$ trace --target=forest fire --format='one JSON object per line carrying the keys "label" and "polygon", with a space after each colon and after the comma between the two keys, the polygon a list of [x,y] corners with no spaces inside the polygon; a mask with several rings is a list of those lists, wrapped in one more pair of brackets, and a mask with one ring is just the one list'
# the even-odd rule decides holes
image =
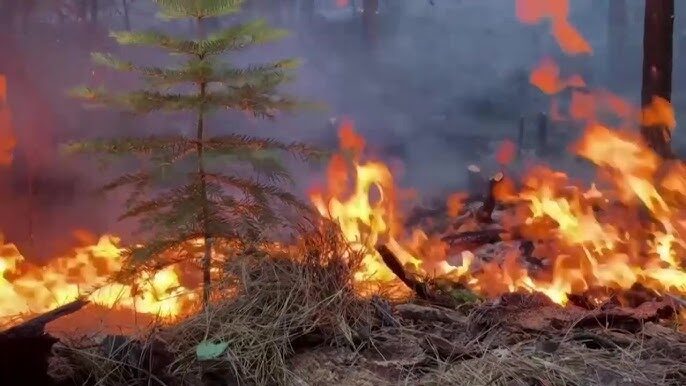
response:
{"label": "forest fire", "polygon": [[[686,294],[686,272],[678,256],[683,253],[684,244],[679,235],[684,232],[683,195],[678,188],[684,176],[670,166],[660,166],[658,157],[631,136],[621,134],[599,125],[590,125],[576,147],[576,154],[596,164],[602,177],[598,184],[586,187],[563,174],[538,165],[525,176],[519,191],[500,196],[504,205],[499,215],[504,240],[536,242],[533,253],[544,265],[535,270],[526,266],[519,248],[506,249],[500,259],[476,263],[473,251],[452,246],[436,237],[429,237],[419,229],[403,230],[392,176],[387,166],[378,162],[360,162],[364,141],[355,135],[349,122],[341,127],[342,149],[356,154],[347,162],[342,154],[333,159],[329,168],[329,191],[328,202],[320,192],[312,194],[313,201],[321,214],[337,221],[349,241],[368,252],[363,271],[358,274],[358,279],[386,281],[394,278],[374,249],[375,244],[385,240],[403,263],[424,276],[447,276],[488,297],[519,291],[544,293],[556,303],[565,304],[570,294],[580,294],[595,288],[626,290],[638,284],[660,293]],[[459,227],[468,230],[481,227],[475,218],[470,218]],[[345,186],[353,178],[352,193],[346,193]],[[452,202],[448,210],[456,211]]]}
{"label": "forest fire", "polygon": [[[631,124],[676,126],[674,114],[668,101],[657,97],[642,112],[607,90],[589,90],[586,81],[579,75],[562,76],[558,63],[545,57],[531,73],[530,83],[552,98],[567,89],[572,89],[569,118],[585,125],[584,133],[573,148],[574,154],[595,164],[599,173],[597,183],[588,185],[573,180],[563,173],[541,165],[531,166],[515,189],[514,176],[506,176],[493,186],[492,194],[500,206],[494,211],[490,209],[486,221],[465,205],[466,194],[458,193],[450,197],[447,204],[448,217],[461,220],[455,229],[428,233],[422,229],[409,229],[403,223],[399,194],[390,168],[381,161],[365,161],[365,140],[355,132],[351,121],[345,120],[340,129],[341,153],[334,156],[329,164],[327,190],[311,192],[312,202],[321,215],[336,221],[352,247],[366,254],[362,269],[355,274],[358,282],[389,282],[396,278],[374,247],[386,244],[408,269],[425,277],[447,277],[484,296],[493,297],[510,292],[540,292],[559,304],[568,303],[569,296],[597,289],[625,290],[639,284],[658,293],[686,294],[686,272],[679,257],[686,251],[686,243],[681,235],[686,231],[686,171],[681,164],[665,162],[636,136],[600,124],[602,115],[608,113],[622,122],[622,128]],[[83,296],[100,305],[132,309],[141,313],[177,317],[194,295],[181,285],[175,267],[169,267],[152,274],[142,274],[130,284],[111,282],[110,277],[122,269],[124,250],[115,236],[104,236],[74,250],[72,255],[53,259],[47,266],[37,267],[27,262],[14,245],[0,241],[0,295],[13,301],[0,305],[0,319],[31,312],[42,312]],[[568,22],[568,1],[532,1],[518,0],[517,17],[525,24],[537,24],[547,19],[551,22],[552,33],[563,52],[572,55],[590,54],[593,50],[580,33]],[[476,248],[455,245],[448,240],[449,232],[478,231],[484,229],[499,231],[498,239],[506,241],[499,257],[490,260],[478,259]],[[3,155],[13,144],[5,115],[0,125],[0,164],[9,162],[12,157]],[[515,149],[509,149],[506,156],[498,155],[499,162],[504,165],[512,161]],[[534,244],[529,257],[518,247],[526,242]],[[0,102],[4,102],[5,82],[0,76]],[[533,268],[524,262],[531,256],[541,265]],[[553,102],[555,116],[563,114]]]}
{"label": "forest fire", "polygon": [[0,321],[9,321],[13,318],[27,314],[45,312],[58,306],[83,297],[98,305],[110,308],[120,308],[133,310],[138,313],[167,317],[179,316],[194,295],[180,285],[178,275],[174,267],[169,267],[152,274],[142,274],[133,280],[133,284],[124,284],[111,281],[111,276],[122,269],[124,249],[119,246],[120,240],[114,236],[105,235],[94,241],[92,236],[80,231],[86,245],[75,248],[72,254],[54,259],[45,266],[36,266],[26,261],[13,244],[5,244],[0,238],[0,296],[4,299],[0,307]]}
{"label": "forest fire", "polygon": [[[419,229],[403,229],[392,176],[387,166],[378,162],[360,163],[364,141],[354,135],[349,122],[341,127],[341,147],[345,154],[354,155],[348,166],[343,155],[336,156],[330,164],[328,202],[321,193],[312,194],[313,200],[321,215],[337,220],[348,240],[369,253],[360,277],[384,281],[391,277],[373,246],[384,239],[401,262],[422,276],[446,276],[487,297],[493,297],[509,292],[540,292],[558,304],[567,304],[570,296],[600,290],[607,292],[626,290],[639,285],[661,294],[686,294],[686,271],[681,260],[686,244],[681,236],[685,230],[684,194],[686,179],[682,165],[677,162],[665,162],[635,135],[599,123],[607,113],[623,122],[621,127],[660,125],[673,129],[675,125],[674,113],[668,101],[656,96],[650,105],[640,111],[607,90],[589,90],[584,79],[579,74],[561,78],[558,64],[546,57],[531,74],[530,82],[544,93],[553,97],[568,88],[572,89],[569,119],[585,125],[584,133],[572,148],[573,153],[595,165],[598,172],[598,183],[587,185],[573,180],[563,173],[539,164],[529,167],[516,190],[507,175],[492,187],[491,195],[502,204],[497,213],[490,209],[485,224],[458,204],[463,193],[450,198],[447,205],[452,217],[463,214],[457,231],[499,228],[502,233],[498,238],[508,241],[498,257],[475,259],[475,250],[453,245],[446,241],[451,237],[428,236]],[[563,52],[571,55],[590,54],[592,49],[583,37],[567,20],[569,9],[567,1],[521,1],[517,2],[517,17],[525,24],[536,24],[547,18],[551,21],[552,33]],[[356,172],[353,193],[346,195],[345,185]],[[534,246],[527,257],[520,247],[524,242]],[[526,264],[527,258],[533,258],[540,264],[536,268]],[[552,114],[559,117],[558,107],[553,98]],[[607,297],[597,296],[594,301],[603,302]]]}

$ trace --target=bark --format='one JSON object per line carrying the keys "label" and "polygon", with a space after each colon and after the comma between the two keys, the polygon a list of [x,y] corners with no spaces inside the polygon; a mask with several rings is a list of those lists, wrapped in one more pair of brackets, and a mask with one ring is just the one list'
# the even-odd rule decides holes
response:
{"label": "bark", "polygon": [[386,245],[381,245],[376,248],[382,258],[385,265],[406,285],[415,292],[415,293],[420,299],[430,300],[434,298],[430,292],[428,286],[414,277],[410,274],[406,272],[402,264],[391,250]]}
{"label": "bark", "polygon": [[369,47],[373,47],[376,45],[378,38],[378,17],[377,13],[379,9],[379,0],[363,0],[363,29],[365,42]]}
{"label": "bark", "polygon": [[129,9],[128,0],[122,0],[125,29],[128,31],[131,29],[130,22]]}
{"label": "bark", "polygon": [[[660,97],[671,102],[673,41],[674,5],[674,0],[646,0],[645,7],[643,50],[643,73],[641,101],[643,107],[650,105],[654,97]],[[645,141],[656,153],[665,158],[674,158],[671,146],[671,130],[666,127],[651,127],[641,126],[641,133]]]}
{"label": "bark", "polygon": [[98,0],[90,0],[90,15],[91,21],[93,24],[97,24],[98,18],[99,9],[99,5]]}
{"label": "bark", "polygon": [[610,0],[608,15],[608,58],[607,67],[609,83],[614,89],[621,85],[626,76],[625,67],[623,64],[625,59],[627,26],[628,18],[626,0]]}

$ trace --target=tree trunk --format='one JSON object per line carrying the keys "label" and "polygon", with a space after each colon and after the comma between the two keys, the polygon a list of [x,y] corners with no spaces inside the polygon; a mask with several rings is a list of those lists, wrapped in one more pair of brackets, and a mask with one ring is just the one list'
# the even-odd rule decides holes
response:
{"label": "tree trunk", "polygon": [[378,20],[379,0],[363,0],[363,30],[365,42],[372,49],[376,44],[378,37]]}
{"label": "tree trunk", "polygon": [[[641,102],[643,107],[650,105],[654,97],[660,97],[671,102],[673,41],[674,0],[645,0],[645,9],[643,51],[643,72]],[[669,127],[641,126],[641,134],[648,145],[664,158],[673,158],[673,153],[671,147],[671,132]]]}
{"label": "tree trunk", "polygon": [[623,64],[625,59],[626,45],[626,38],[628,17],[626,0],[610,0],[608,15],[608,34],[607,38],[608,52],[607,71],[609,84],[613,88],[619,87],[625,79],[627,75]]}
{"label": "tree trunk", "polygon": [[[202,264],[203,278],[203,305],[208,306],[211,292],[211,273],[212,251],[212,236],[209,230],[209,209],[207,203],[207,193],[206,174],[204,162],[204,147],[203,143],[204,137],[204,108],[201,106],[198,112],[197,129],[197,133],[196,138],[197,142],[196,149],[198,158],[197,163],[197,168],[200,181],[200,192],[202,203],[202,208],[203,236],[205,251]],[[207,83],[204,82],[200,84],[200,98],[205,99]]]}
{"label": "tree trunk", "polygon": [[128,0],[122,0],[125,29],[128,31],[131,29],[129,11]]}
{"label": "tree trunk", "polygon": [[99,7],[98,0],[90,0],[90,15],[91,21],[94,25],[97,24],[98,19]]}

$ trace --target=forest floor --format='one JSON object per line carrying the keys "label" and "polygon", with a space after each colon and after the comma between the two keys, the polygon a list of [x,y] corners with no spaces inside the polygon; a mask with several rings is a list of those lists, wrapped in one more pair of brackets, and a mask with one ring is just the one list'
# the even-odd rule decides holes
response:
{"label": "forest floor", "polygon": [[231,269],[232,280],[222,283],[233,290],[233,295],[201,312],[173,325],[161,326],[138,337],[118,335],[78,340],[64,339],[54,346],[50,372],[63,385],[394,385],[400,384],[415,385],[686,385],[686,334],[678,332],[674,320],[676,306],[667,299],[647,301],[631,309],[610,306],[592,310],[553,304],[542,295],[510,294],[493,301],[471,301],[450,307],[419,300],[392,301],[384,293],[362,298],[353,287],[349,261],[343,262],[333,251],[341,251],[340,240],[326,240],[320,235],[317,240],[305,240],[309,253],[302,253],[299,261],[284,257],[240,259]]}

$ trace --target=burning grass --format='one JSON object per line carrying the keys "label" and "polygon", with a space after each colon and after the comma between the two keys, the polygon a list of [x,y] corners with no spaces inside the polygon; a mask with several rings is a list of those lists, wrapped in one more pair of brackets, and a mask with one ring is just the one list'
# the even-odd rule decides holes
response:
{"label": "burning grass", "polygon": [[[451,308],[381,300],[377,297],[361,297],[355,277],[362,254],[351,249],[337,229],[333,226],[304,232],[297,246],[288,251],[266,257],[247,256],[235,259],[225,269],[225,279],[220,285],[230,296],[214,303],[204,311],[172,325],[158,327],[139,337],[111,336],[83,341],[64,341],[56,347],[51,372],[66,385],[191,385],[276,384],[319,385],[323,384],[372,385],[410,384],[427,385],[451,384],[472,385],[678,385],[686,382],[682,359],[686,352],[686,335],[660,324],[662,320],[638,316],[634,318],[638,328],[629,330],[579,322],[580,318],[599,311],[573,310],[571,305],[559,306],[542,295],[513,294],[493,302],[476,301],[469,307]],[[211,359],[199,360],[197,349],[203,341],[227,346]],[[569,323],[562,326],[555,322],[563,319]]]}
{"label": "burning grass", "polygon": [[[372,324],[372,305],[357,296],[352,279],[360,260],[355,253],[346,253],[347,259],[340,254],[348,249],[334,227],[326,227],[322,230],[305,232],[297,247],[290,252],[269,257],[244,257],[230,263],[226,268],[225,280],[220,286],[231,289],[232,296],[212,304],[205,310],[174,325],[165,327],[141,340],[119,341],[114,350],[103,350],[103,345],[83,348],[65,346],[58,350],[62,364],[70,364],[74,369],[69,377],[81,383],[97,380],[99,385],[135,384],[137,379],[150,379],[159,361],[164,362],[167,357],[174,358],[164,364],[163,376],[154,375],[161,384],[200,384],[208,379],[233,379],[260,384],[288,384],[294,378],[287,361],[299,346],[330,342],[353,346],[369,339],[369,334]],[[196,350],[200,342],[227,343],[226,352],[214,359],[199,362]],[[164,351],[154,355],[156,347],[164,347]]]}

